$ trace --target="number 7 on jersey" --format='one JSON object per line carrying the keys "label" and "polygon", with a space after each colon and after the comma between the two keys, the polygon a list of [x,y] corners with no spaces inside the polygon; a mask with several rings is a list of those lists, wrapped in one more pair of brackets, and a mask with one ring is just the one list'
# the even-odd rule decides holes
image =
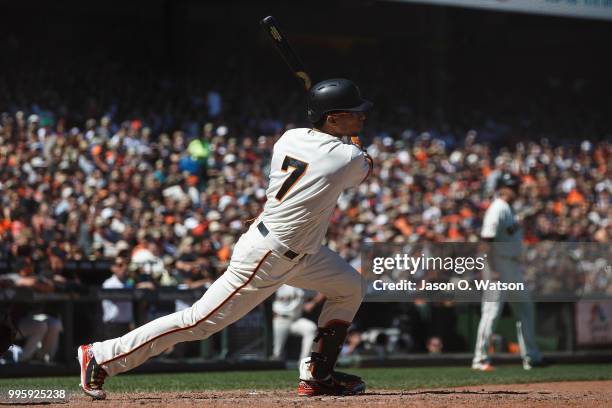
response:
{"label": "number 7 on jersey", "polygon": [[285,156],[281,168],[282,171],[287,172],[290,167],[294,169],[293,170],[282,185],[275,197],[277,200],[281,201],[288,192],[302,176],[308,167],[308,163],[299,160],[290,156]]}

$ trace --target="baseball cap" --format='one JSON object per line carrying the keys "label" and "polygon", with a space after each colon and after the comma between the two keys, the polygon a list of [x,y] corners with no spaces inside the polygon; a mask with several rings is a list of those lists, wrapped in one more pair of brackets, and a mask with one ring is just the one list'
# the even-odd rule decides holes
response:
{"label": "baseball cap", "polygon": [[503,173],[499,178],[497,181],[497,189],[499,189],[503,187],[514,189],[518,189],[518,188],[520,184],[520,178],[516,175],[509,173]]}

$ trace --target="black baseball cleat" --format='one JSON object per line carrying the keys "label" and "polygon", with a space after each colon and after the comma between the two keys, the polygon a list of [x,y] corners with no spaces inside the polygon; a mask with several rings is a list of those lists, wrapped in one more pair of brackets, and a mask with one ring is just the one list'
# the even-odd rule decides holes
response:
{"label": "black baseball cleat", "polygon": [[344,396],[361,394],[365,392],[366,386],[360,377],[353,375],[335,371],[325,380],[300,380],[298,387],[298,395],[308,397],[326,395]]}
{"label": "black baseball cleat", "polygon": [[102,387],[107,374],[103,368],[96,362],[91,345],[82,345],[78,348],[77,355],[77,360],[79,361],[81,373],[81,381],[80,385],[84,393],[96,400],[103,400],[106,398],[106,394]]}

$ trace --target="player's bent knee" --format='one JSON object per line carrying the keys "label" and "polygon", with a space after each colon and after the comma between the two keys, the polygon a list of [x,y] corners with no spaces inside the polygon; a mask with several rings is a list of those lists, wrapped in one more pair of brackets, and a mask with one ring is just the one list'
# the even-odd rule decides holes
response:
{"label": "player's bent knee", "polygon": [[316,334],[317,330],[318,329],[316,324],[312,321],[305,318],[303,318],[302,325],[304,333],[309,334],[313,333]]}
{"label": "player's bent knee", "polygon": [[355,270],[354,273],[350,275],[350,278],[345,281],[342,286],[342,297],[349,299],[353,301],[361,303],[365,295],[365,286],[363,285],[363,281],[360,274]]}

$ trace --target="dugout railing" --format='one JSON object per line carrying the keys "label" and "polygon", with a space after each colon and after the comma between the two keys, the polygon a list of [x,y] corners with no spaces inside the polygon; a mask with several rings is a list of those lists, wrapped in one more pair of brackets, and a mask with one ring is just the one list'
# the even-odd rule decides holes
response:
{"label": "dugout railing", "polygon": [[[153,317],[150,312],[152,306],[163,304],[172,305],[179,301],[189,305],[202,296],[204,289],[179,290],[175,288],[161,288],[156,290],[140,289],[95,289],[88,293],[58,293],[40,294],[24,288],[0,288],[0,306],[5,307],[10,304],[37,307],[61,319],[63,324],[56,364],[48,369],[66,373],[74,371],[74,352],[78,344],[101,339],[99,329],[102,324],[100,303],[104,300],[133,302],[134,325],[142,325]],[[261,363],[259,368],[270,368],[265,363],[271,355],[272,345],[272,324],[271,299],[269,299],[246,316],[209,339],[197,343],[197,348],[190,356],[182,358],[162,356],[153,362],[168,364],[194,364],[213,363],[219,368],[240,362]],[[563,355],[583,355],[589,347],[578,347],[576,341],[576,303],[545,303],[537,303],[538,315],[543,316],[539,331],[554,318],[556,327],[563,327],[563,333],[550,329],[564,340],[548,347]],[[479,317],[479,303],[458,303],[453,306],[461,317],[460,325],[467,327],[468,332],[473,332]],[[384,355],[346,359],[363,365],[382,364],[399,364],[402,360],[415,362],[415,356]],[[18,364],[0,365],[0,376],[10,376],[15,372],[23,373],[28,371],[22,367],[17,369]],[[435,364],[437,356],[423,354],[416,359],[422,362]],[[367,303],[363,306],[366,314],[368,307],[384,305]],[[40,365],[33,365],[34,371],[40,372]],[[509,330],[510,325],[504,329],[503,318],[500,330]],[[467,338],[467,343],[472,344],[471,333]],[[457,361],[465,358],[455,354]]]}
{"label": "dugout railing", "polygon": [[[94,289],[88,293],[54,293],[42,294],[23,288],[0,288],[0,307],[7,310],[10,305],[16,310],[22,308],[48,314],[61,319],[63,328],[60,338],[60,344],[56,358],[56,366],[71,365],[76,348],[80,344],[104,339],[101,302],[106,299],[115,302],[132,302],[134,314],[133,326],[142,325],[163,313],[170,313],[176,310],[178,301],[184,305],[190,305],[202,296],[204,289],[190,289],[180,290],[175,288],[141,289]],[[272,347],[271,326],[271,304],[269,299],[257,307],[237,323],[223,330],[213,338],[198,342],[198,350],[185,360],[198,362],[203,360],[232,362],[244,360],[265,361],[271,354]],[[5,374],[13,365],[9,363],[0,365],[0,375]],[[172,354],[163,355],[159,359],[166,362],[173,361]],[[161,310],[154,306],[165,305]],[[18,345],[25,339],[18,339]]]}

